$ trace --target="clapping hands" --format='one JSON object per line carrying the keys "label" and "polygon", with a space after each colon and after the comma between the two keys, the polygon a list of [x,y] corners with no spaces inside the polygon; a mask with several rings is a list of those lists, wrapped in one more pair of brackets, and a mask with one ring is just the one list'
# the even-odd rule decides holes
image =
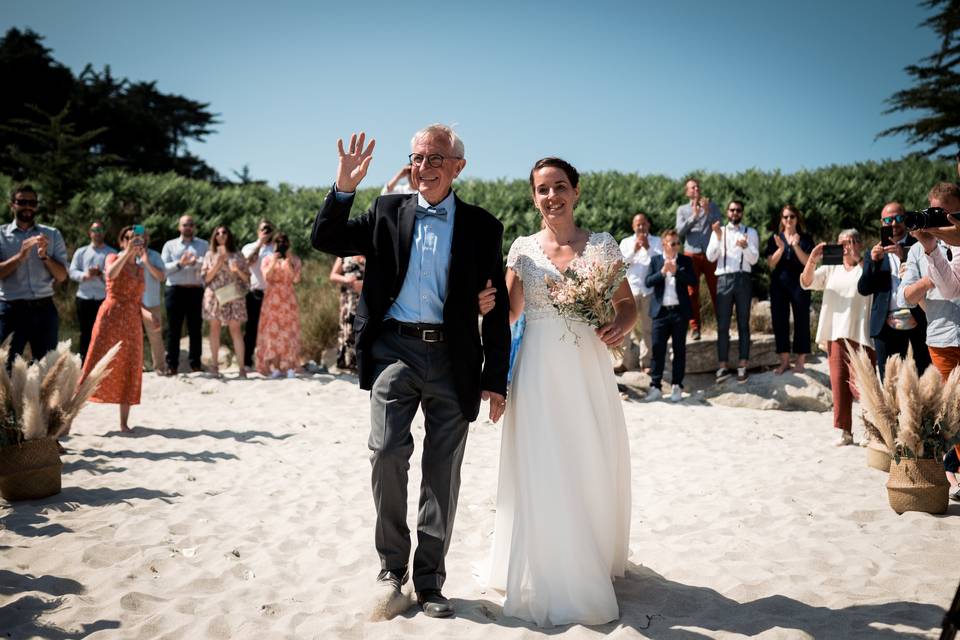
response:
{"label": "clapping hands", "polygon": [[372,153],[376,143],[375,139],[371,139],[370,144],[364,150],[365,133],[361,132],[358,137],[357,133],[352,134],[350,139],[349,150],[345,151],[342,138],[337,141],[339,161],[336,183],[337,189],[342,192],[353,192],[364,178],[372,160]]}

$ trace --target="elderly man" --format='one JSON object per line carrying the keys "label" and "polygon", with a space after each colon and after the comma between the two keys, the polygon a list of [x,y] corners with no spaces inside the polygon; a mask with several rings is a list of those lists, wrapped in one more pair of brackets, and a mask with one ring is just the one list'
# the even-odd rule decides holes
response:
{"label": "elderly man", "polygon": [[161,252],[166,274],[165,304],[168,321],[168,328],[165,375],[176,375],[179,368],[181,330],[185,319],[189,338],[189,361],[192,372],[202,371],[201,355],[202,351],[202,316],[203,282],[200,270],[204,256],[208,249],[208,242],[195,237],[196,225],[191,215],[183,215],[179,220],[180,237],[165,242]]}
{"label": "elderly man", "polygon": [[80,359],[85,359],[93,327],[100,307],[106,296],[106,290],[104,274],[106,257],[117,251],[104,243],[104,226],[99,220],[91,224],[88,232],[90,244],[79,248],[75,251],[69,267],[69,278],[79,284],[75,302],[80,334]]}
{"label": "elderly man", "polygon": [[68,276],[66,246],[58,229],[35,223],[38,207],[38,194],[30,184],[24,184],[13,188],[10,207],[15,220],[0,228],[0,342],[13,334],[8,364],[30,344],[32,359],[38,359],[57,346],[59,319],[53,300],[53,284],[65,281]]}
{"label": "elderly man", "polygon": [[650,235],[650,219],[642,212],[635,215],[632,221],[634,234],[623,239],[620,244],[620,249],[627,267],[627,279],[638,310],[638,321],[634,328],[632,336],[639,346],[639,360],[622,363],[625,370],[640,368],[648,372],[651,365],[652,347],[652,332],[653,320],[650,315],[650,303],[653,290],[645,284],[646,277],[650,270],[651,257],[662,253],[662,246],[660,237]]}
{"label": "elderly man", "polygon": [[690,203],[678,207],[676,214],[676,228],[684,243],[684,254],[692,259],[695,269],[695,283],[687,288],[692,304],[692,315],[690,319],[693,340],[701,340],[701,315],[699,299],[699,283],[701,274],[705,278],[714,310],[717,310],[717,277],[715,273],[715,264],[706,255],[713,225],[721,223],[722,219],[718,208],[712,201],[702,198],[699,182],[692,178],[685,183],[685,192]]}
{"label": "elderly man", "polygon": [[[380,196],[362,216],[348,219],[356,189],[367,172],[375,142],[364,147],[365,134],[352,135],[348,151],[338,140],[339,164],[337,179],[314,223],[311,242],[315,248],[339,256],[365,255],[367,264],[355,321],[358,370],[361,388],[371,390],[371,431],[368,445],[371,451],[373,493],[377,512],[375,539],[381,565],[378,582],[390,599],[397,597],[408,576],[411,543],[406,521],[408,468],[414,445],[410,430],[415,413],[423,407],[425,433],[417,530],[418,543],[413,562],[413,581],[420,607],[428,617],[448,617],[455,611],[441,591],[446,575],[445,556],[451,540],[468,425],[478,416],[481,398],[490,399],[490,420],[497,421],[504,410],[510,339],[501,246],[503,226],[489,212],[461,201],[450,187],[465,165],[463,143],[449,127],[433,124],[416,133],[411,141],[411,176],[420,189],[416,194]],[[489,282],[496,289],[493,308],[482,318],[482,332],[478,330],[479,296]]]}
{"label": "elderly man", "polygon": [[918,307],[909,308],[900,304],[897,295],[900,283],[900,266],[906,259],[909,247],[916,243],[916,239],[907,234],[904,222],[904,210],[900,203],[892,202],[884,206],[881,213],[881,226],[890,230],[890,244],[877,243],[864,256],[863,271],[858,283],[858,292],[864,296],[873,295],[870,323],[870,333],[873,338],[881,380],[885,374],[885,363],[890,355],[905,356],[911,344],[918,369],[921,374],[930,362],[926,341],[927,322],[923,310]]}
{"label": "elderly man", "polygon": [[719,221],[714,223],[706,254],[706,258],[716,263],[716,273],[718,280],[716,304],[718,341],[717,348],[720,367],[716,374],[716,382],[722,382],[729,377],[729,330],[731,319],[731,313],[735,308],[738,331],[739,355],[737,379],[741,384],[748,379],[747,371],[750,349],[750,313],[752,298],[752,267],[757,263],[759,256],[759,238],[756,230],[743,224],[744,204],[740,201],[732,199],[727,208],[728,224],[722,227]]}

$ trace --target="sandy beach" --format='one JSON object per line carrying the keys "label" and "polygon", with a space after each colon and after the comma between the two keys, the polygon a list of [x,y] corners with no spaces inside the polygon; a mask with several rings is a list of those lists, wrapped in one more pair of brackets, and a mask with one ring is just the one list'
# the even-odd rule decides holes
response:
{"label": "sandy beach", "polygon": [[[501,614],[500,595],[479,585],[476,574],[488,551],[493,526],[500,428],[482,419],[471,427],[445,593],[458,608],[455,619],[429,619],[415,607],[390,621],[368,621],[368,600],[377,571],[367,448],[368,398],[351,377],[322,374],[294,380],[217,380],[194,375],[170,379],[144,375],[144,404],[132,410],[133,434],[119,435],[115,405],[88,405],[65,443],[63,493],[41,501],[0,504],[0,636],[12,638],[485,638],[525,638],[557,635],[566,638],[875,638],[936,637],[960,576],[960,503],[952,503],[946,516],[892,512],[887,502],[884,473],[867,467],[861,447],[836,448],[830,413],[764,411],[710,406],[692,399],[680,404],[624,401],[633,463],[633,512],[628,576],[616,583],[622,619],[600,627],[572,626],[541,630]],[[413,423],[418,445],[411,468],[410,525],[414,528],[423,420]]]}

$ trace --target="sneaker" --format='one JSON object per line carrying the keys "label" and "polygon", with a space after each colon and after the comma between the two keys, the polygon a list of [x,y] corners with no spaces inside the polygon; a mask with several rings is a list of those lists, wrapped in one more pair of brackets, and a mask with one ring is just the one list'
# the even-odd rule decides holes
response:
{"label": "sneaker", "polygon": [[742,383],[746,382],[749,376],[748,375],[745,367],[738,367],[737,372],[737,379],[738,383]]}
{"label": "sneaker", "polygon": [[675,403],[682,401],[682,386],[674,384],[671,391],[670,400]]}
{"label": "sneaker", "polygon": [[952,487],[949,495],[950,499],[956,501],[960,501],[960,485]]}
{"label": "sneaker", "polygon": [[286,378],[291,379],[296,378],[296,373],[294,369],[288,369],[286,373]]}
{"label": "sneaker", "polygon": [[283,375],[284,374],[280,371],[276,369],[271,369],[270,378],[273,379],[278,379],[282,377]]}
{"label": "sneaker", "polygon": [[645,400],[650,401],[654,401],[662,399],[662,393],[660,388],[656,387],[650,387],[646,395]]}
{"label": "sneaker", "polygon": [[721,383],[728,379],[731,374],[730,370],[724,367],[722,367],[717,370],[715,377],[717,383]]}
{"label": "sneaker", "polygon": [[836,446],[840,447],[845,446],[849,446],[854,444],[854,440],[851,432],[844,430],[842,433],[840,440],[836,442]]}
{"label": "sneaker", "polygon": [[701,340],[701,334],[700,329],[696,328],[692,330],[692,340],[697,341]]}

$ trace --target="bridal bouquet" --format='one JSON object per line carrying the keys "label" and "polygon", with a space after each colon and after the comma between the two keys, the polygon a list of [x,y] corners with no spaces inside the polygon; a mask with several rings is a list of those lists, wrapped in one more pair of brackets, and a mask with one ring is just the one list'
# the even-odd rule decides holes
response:
{"label": "bridal bouquet", "polygon": [[[605,257],[599,245],[588,245],[581,255],[572,260],[560,278],[546,278],[548,292],[552,305],[564,319],[582,321],[598,328],[612,321],[616,315],[612,302],[613,296],[626,274],[626,268],[622,261],[611,261]],[[622,349],[619,347],[612,349],[618,357],[622,356]]]}

